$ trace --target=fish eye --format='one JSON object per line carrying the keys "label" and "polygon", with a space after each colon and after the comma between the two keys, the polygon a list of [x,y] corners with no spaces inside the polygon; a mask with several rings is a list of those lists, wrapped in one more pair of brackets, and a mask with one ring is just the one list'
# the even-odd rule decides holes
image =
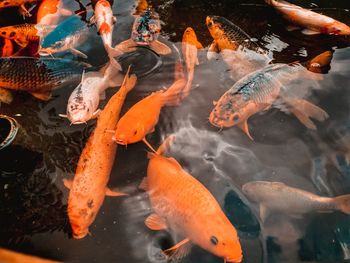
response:
{"label": "fish eye", "polygon": [[216,236],[212,236],[210,237],[210,241],[213,245],[217,245],[219,242]]}
{"label": "fish eye", "polygon": [[238,113],[237,115],[236,113],[233,117],[234,122],[235,121],[238,121],[239,119]]}
{"label": "fish eye", "polygon": [[134,133],[135,136],[137,134],[137,130],[135,130]]}
{"label": "fish eye", "polygon": [[213,22],[211,20],[208,24],[209,27],[213,26]]}

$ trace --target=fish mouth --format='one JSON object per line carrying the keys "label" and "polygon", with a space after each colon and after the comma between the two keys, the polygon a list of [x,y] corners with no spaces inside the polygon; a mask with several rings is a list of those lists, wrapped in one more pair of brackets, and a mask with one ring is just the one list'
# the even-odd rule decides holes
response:
{"label": "fish mouth", "polygon": [[225,262],[230,263],[240,263],[242,260],[242,256],[238,256],[240,257],[229,258],[225,258]]}
{"label": "fish mouth", "polygon": [[73,233],[73,235],[72,235],[74,239],[81,239],[85,237],[86,237],[86,235],[90,232],[86,231],[82,231],[84,232],[77,233]]}
{"label": "fish mouth", "polygon": [[115,138],[117,137],[112,137],[112,140],[117,143],[117,144],[126,146],[127,144],[127,142],[121,139]]}

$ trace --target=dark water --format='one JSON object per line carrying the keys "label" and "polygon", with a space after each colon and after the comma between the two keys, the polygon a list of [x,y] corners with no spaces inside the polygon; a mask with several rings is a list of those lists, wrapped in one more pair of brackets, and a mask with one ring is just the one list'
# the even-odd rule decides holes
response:
{"label": "dark water", "polygon": [[[128,95],[123,112],[152,91],[158,90],[172,82],[174,62],[178,59],[182,33],[188,25],[193,27],[205,47],[213,41],[205,25],[205,17],[210,14],[223,16],[242,28],[272,53],[275,62],[305,61],[327,50],[334,52],[329,72],[317,84],[315,89],[309,89],[303,94],[305,98],[327,111],[330,117],[326,122],[317,123],[318,131],[308,130],[294,117],[274,109],[251,117],[249,121],[253,142],[237,127],[219,131],[208,123],[207,119],[213,107],[212,101],[216,100],[233,84],[227,67],[222,60],[207,61],[206,56],[207,48],[199,52],[200,65],[196,69],[194,83],[199,85],[178,108],[164,108],[156,131],[147,138],[156,148],[167,134],[175,133],[177,140],[168,155],[177,158],[184,168],[199,180],[212,192],[239,233],[246,262],[348,262],[350,258],[350,217],[339,212],[327,214],[310,214],[298,219],[281,214],[272,215],[263,225],[260,221],[257,206],[246,199],[241,191],[241,186],[247,182],[257,180],[277,181],[325,196],[333,196],[350,193],[350,167],[343,158],[350,150],[350,121],[349,117],[350,85],[350,39],[330,36],[304,36],[299,31],[289,32],[285,30],[286,22],[260,0],[240,1],[227,1],[172,0],[150,2],[163,20],[163,40],[172,46],[174,53],[170,56],[162,58],[162,64],[158,69],[140,79],[135,90]],[[159,249],[167,248],[173,244],[172,237],[166,232],[152,232],[145,227],[144,220],[152,211],[146,194],[136,188],[146,174],[147,162],[147,147],[141,143],[119,148],[108,186],[131,193],[127,198],[106,198],[97,218],[90,228],[92,235],[80,240],[73,240],[66,212],[68,192],[63,185],[62,178],[73,178],[80,153],[94,125],[94,120],[87,125],[71,126],[57,115],[65,112],[67,99],[76,84],[53,92],[53,99],[43,103],[25,93],[16,93],[12,105],[1,105],[0,113],[15,116],[23,129],[13,145],[0,152],[0,246],[43,257],[68,262],[165,262],[158,256]],[[114,11],[118,20],[114,30],[113,42],[117,43],[128,38],[133,20],[131,13],[135,3],[131,1],[114,1]],[[306,7],[311,7],[350,25],[350,1],[333,1],[293,2]],[[91,27],[89,41],[79,48],[90,57],[85,61],[98,67],[108,61],[100,39]],[[223,262],[222,260],[195,246],[189,255],[180,262],[205,263]],[[5,26],[20,22],[15,9],[0,13],[0,24]],[[135,66],[135,71],[143,72],[154,64],[151,56]],[[65,1],[67,7],[75,10],[80,7],[73,1]],[[115,89],[109,89],[108,96],[114,95]],[[130,59],[144,57],[135,54]],[[74,58],[69,54],[64,57]]]}

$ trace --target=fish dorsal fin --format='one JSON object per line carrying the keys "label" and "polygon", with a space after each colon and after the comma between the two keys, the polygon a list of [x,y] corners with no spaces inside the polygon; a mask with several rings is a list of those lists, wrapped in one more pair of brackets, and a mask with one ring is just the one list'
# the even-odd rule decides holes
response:
{"label": "fish dorsal fin", "polygon": [[149,229],[157,231],[158,230],[162,230],[167,229],[167,226],[164,220],[158,215],[154,213],[152,214],[146,218],[145,223],[145,224]]}
{"label": "fish dorsal fin", "polygon": [[64,178],[63,181],[64,186],[69,189],[71,189],[71,188],[73,184],[73,180]]}
{"label": "fish dorsal fin", "polygon": [[238,127],[241,128],[244,133],[252,140],[254,140],[252,136],[250,134],[248,124],[246,119],[245,121],[240,123],[239,125],[238,123]]}
{"label": "fish dorsal fin", "polygon": [[281,182],[271,182],[271,185],[275,187],[280,187],[285,186],[285,184]]}
{"label": "fish dorsal fin", "polygon": [[111,188],[106,187],[105,195],[107,196],[114,197],[123,196],[127,196],[128,194],[120,192],[115,191],[110,189]]}
{"label": "fish dorsal fin", "polygon": [[129,40],[126,40],[122,42],[115,46],[115,49],[119,50],[121,52],[126,53],[135,51],[136,49],[137,44],[131,39],[127,39]]}
{"label": "fish dorsal fin", "polygon": [[203,47],[203,46],[197,39],[196,44],[197,49],[202,49]]}
{"label": "fish dorsal fin", "polygon": [[262,204],[260,206],[260,218],[263,223],[265,222],[268,217],[270,213],[270,211],[267,207]]}
{"label": "fish dorsal fin", "polygon": [[158,54],[163,55],[167,55],[171,53],[172,52],[170,48],[168,46],[161,42],[157,40],[154,41],[150,43],[150,48]]}
{"label": "fish dorsal fin", "polygon": [[50,99],[51,97],[51,92],[32,92],[31,95],[38,99],[46,101]]}
{"label": "fish dorsal fin", "polygon": [[178,168],[182,169],[181,165],[179,164],[175,158],[171,157],[170,157],[166,159]]}
{"label": "fish dorsal fin", "polygon": [[141,182],[139,186],[139,189],[146,191],[148,191],[148,181],[147,177],[144,177]]}
{"label": "fish dorsal fin", "polygon": [[184,257],[189,254],[190,250],[191,250],[192,244],[189,238],[186,238],[178,243],[172,247],[163,251],[163,252],[169,259],[174,260],[178,260]]}
{"label": "fish dorsal fin", "polygon": [[302,32],[302,34],[307,35],[313,35],[320,34],[320,32],[308,29],[304,29],[300,32]]}

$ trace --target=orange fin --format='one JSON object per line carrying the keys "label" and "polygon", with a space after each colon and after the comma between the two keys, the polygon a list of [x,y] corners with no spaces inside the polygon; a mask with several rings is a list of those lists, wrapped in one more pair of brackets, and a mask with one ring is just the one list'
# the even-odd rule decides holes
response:
{"label": "orange fin", "polygon": [[38,99],[46,101],[50,99],[51,97],[51,92],[41,92],[43,93],[37,92],[32,92],[31,95]]}
{"label": "orange fin", "polygon": [[148,182],[147,177],[144,177],[141,182],[139,186],[139,189],[146,191],[148,191]]}
{"label": "orange fin", "polygon": [[9,104],[13,101],[13,97],[12,94],[9,90],[1,88],[0,89],[0,102],[7,103],[5,104]]}
{"label": "orange fin", "polygon": [[105,194],[106,196],[115,197],[122,196],[126,196],[129,194],[119,192],[113,191],[107,187],[106,186],[106,190]]}
{"label": "orange fin", "polygon": [[167,229],[167,226],[163,219],[158,215],[154,213],[147,217],[147,219],[145,221],[145,225],[150,229],[155,231]]}
{"label": "orange fin", "polygon": [[163,96],[163,104],[167,106],[176,106],[180,104],[182,99],[182,93],[185,88],[187,83],[185,79],[184,80],[183,78],[176,81],[162,94]]}
{"label": "orange fin", "polygon": [[246,119],[245,121],[239,124],[238,125],[239,129],[240,127],[244,133],[252,140],[254,140],[252,136],[250,134],[248,124]]}
{"label": "orange fin", "polygon": [[24,48],[25,46],[26,48],[29,42],[26,38],[25,36],[21,37],[17,37],[14,39],[13,40],[20,46]]}
{"label": "orange fin", "polygon": [[189,254],[190,251],[192,246],[192,243],[191,243],[189,238],[186,238],[178,243],[172,247],[163,251],[163,252],[169,259],[178,260],[184,257]]}
{"label": "orange fin", "polygon": [[69,189],[71,189],[71,188],[73,184],[73,180],[64,178],[63,181],[64,186]]}
{"label": "orange fin", "polygon": [[147,138],[143,138],[142,140],[155,154],[156,152],[156,151],[146,139]]}
{"label": "orange fin", "polygon": [[203,47],[203,46],[197,39],[196,44],[197,49],[202,49]]}
{"label": "orange fin", "polygon": [[122,42],[115,46],[115,49],[119,50],[121,52],[126,53],[135,51],[136,49],[137,44],[131,39],[127,39],[129,40],[126,40]]}
{"label": "orange fin", "polygon": [[154,41],[149,44],[151,45],[149,45],[152,50],[161,55],[167,55],[171,53],[172,52],[170,48],[168,46],[157,40]]}
{"label": "orange fin", "polygon": [[167,137],[159,147],[156,152],[156,154],[161,155],[163,155],[166,150],[167,152],[167,150],[171,144],[172,144],[175,139],[175,137],[176,136],[172,135],[168,137]]}
{"label": "orange fin", "polygon": [[345,195],[339,196],[334,198],[334,201],[336,205],[337,209],[338,209],[342,212],[349,215],[350,213],[350,195],[348,194],[349,195]]}
{"label": "orange fin", "polygon": [[100,34],[110,33],[111,32],[111,28],[110,25],[109,25],[105,22],[104,21],[101,25],[99,30]]}

